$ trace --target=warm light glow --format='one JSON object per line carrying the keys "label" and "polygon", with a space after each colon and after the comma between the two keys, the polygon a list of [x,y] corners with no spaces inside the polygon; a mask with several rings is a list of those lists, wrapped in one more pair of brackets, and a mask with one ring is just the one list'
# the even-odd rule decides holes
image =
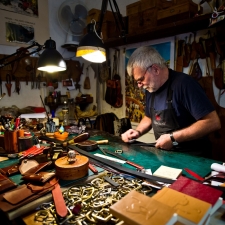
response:
{"label": "warm light glow", "polygon": [[44,45],[45,49],[41,54],[38,60],[37,67],[38,70],[44,71],[50,73],[65,71],[67,67],[66,64],[66,63],[62,56],[56,49],[56,43],[50,37],[50,39],[46,41]]}
{"label": "warm light glow", "polygon": [[46,72],[51,73],[62,71],[65,71],[67,69],[65,67],[53,66],[43,66],[45,67],[41,67],[37,68],[38,70]]}
{"label": "warm light glow", "polygon": [[106,54],[105,49],[99,47],[87,46],[82,46],[77,48],[76,56],[78,57],[82,56],[81,57],[89,61],[96,63],[101,63],[105,61],[106,61]]}

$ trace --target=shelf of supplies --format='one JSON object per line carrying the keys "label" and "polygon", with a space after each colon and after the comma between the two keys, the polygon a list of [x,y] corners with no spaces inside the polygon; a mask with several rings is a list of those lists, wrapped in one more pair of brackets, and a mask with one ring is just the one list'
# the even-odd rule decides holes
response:
{"label": "shelf of supplies", "polygon": [[[144,30],[137,30],[137,34],[128,34],[125,39],[119,38],[115,39],[108,39],[104,44],[109,48],[126,45],[129,44],[133,44],[139,42],[147,41],[157,39],[169,37],[174,36],[180,34],[191,32],[195,32],[199,30],[208,29],[210,29],[209,25],[211,14],[203,14],[205,15],[201,15],[194,18],[182,20],[167,24],[154,27],[150,29]],[[212,26],[213,27],[220,25],[223,23],[224,25],[224,21],[220,21]]]}

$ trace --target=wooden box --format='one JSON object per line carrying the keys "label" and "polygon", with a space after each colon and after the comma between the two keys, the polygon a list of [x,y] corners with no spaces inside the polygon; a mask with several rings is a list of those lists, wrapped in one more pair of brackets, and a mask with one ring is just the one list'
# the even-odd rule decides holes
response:
{"label": "wooden box", "polygon": [[153,8],[157,6],[157,0],[141,0],[142,11],[143,10]]}
{"label": "wooden box", "polygon": [[158,10],[157,17],[157,25],[162,25],[175,22],[178,21],[189,18],[193,18],[198,12],[198,4],[192,2],[188,2],[186,3],[177,5],[173,7],[171,7],[167,9],[162,10]]}
{"label": "wooden box", "polygon": [[140,0],[142,1],[135,2],[126,6],[126,15],[129,16],[133,14],[141,12],[146,10],[149,9],[156,7],[156,2],[158,1],[154,0]]}
{"label": "wooden box", "polygon": [[[192,0],[169,0],[171,1],[165,0],[157,0],[156,3],[156,7],[159,9],[165,9],[170,7],[174,7],[174,6],[186,3],[192,2]],[[146,0],[140,0],[143,1],[148,1]]]}
{"label": "wooden box", "polygon": [[[103,22],[102,27],[102,29],[103,41],[106,41],[111,38],[116,38],[118,39],[122,34],[122,28],[120,24],[117,25],[119,25],[119,29],[117,26],[115,22],[116,21],[105,21],[107,22]],[[127,25],[128,21],[127,22],[128,18],[129,17],[124,17],[122,18],[123,22],[123,23],[125,27],[125,31],[126,35],[128,33],[128,29]]]}
{"label": "wooden box", "polygon": [[135,2],[126,6],[126,15],[129,16],[133,14],[137,13],[141,11],[141,2],[139,1],[137,2]]}
{"label": "wooden box", "polygon": [[128,17],[128,34],[138,34],[142,31],[156,27],[157,23],[157,9],[155,8],[151,9],[149,9],[133,14]]}
{"label": "wooden box", "polygon": [[103,42],[104,41],[105,41],[110,38],[119,38],[120,34],[120,30],[117,27],[114,21],[105,21],[107,22],[103,22],[102,27]]}
{"label": "wooden box", "polygon": [[93,101],[93,97],[92,97],[89,95],[82,95],[81,97],[77,97],[75,98],[75,102],[79,104],[84,103],[92,103]]}
{"label": "wooden box", "polygon": [[[98,22],[100,18],[101,10],[93,8],[94,9],[89,10],[88,13],[87,20],[87,24],[91,23],[92,18],[93,19],[97,22]],[[103,20],[104,22],[107,21],[114,21],[114,17],[112,12],[107,10],[104,16]]]}

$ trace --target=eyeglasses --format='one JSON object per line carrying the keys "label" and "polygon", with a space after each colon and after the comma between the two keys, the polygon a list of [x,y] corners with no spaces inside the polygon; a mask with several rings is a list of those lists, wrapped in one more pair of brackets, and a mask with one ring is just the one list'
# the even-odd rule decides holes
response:
{"label": "eyeglasses", "polygon": [[145,71],[143,76],[136,80],[136,83],[139,85],[144,81],[146,73],[147,73],[148,69],[152,67],[154,65],[152,65],[148,67],[147,68]]}

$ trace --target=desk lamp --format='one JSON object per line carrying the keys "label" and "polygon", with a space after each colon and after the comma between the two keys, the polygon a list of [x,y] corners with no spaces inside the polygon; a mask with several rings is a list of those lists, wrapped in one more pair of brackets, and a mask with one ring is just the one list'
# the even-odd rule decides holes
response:
{"label": "desk lamp", "polygon": [[[101,63],[105,61],[106,61],[106,50],[104,46],[102,38],[100,37],[102,25],[105,13],[106,13],[107,9],[108,1],[110,5],[116,24],[117,28],[121,27],[122,31],[120,36],[125,37],[125,28],[116,0],[102,0],[101,12],[97,31],[96,32],[95,25],[95,21],[92,20],[92,23],[88,24],[87,28],[87,32],[88,32],[81,40],[77,48],[76,57],[80,57],[80,56],[89,61],[95,63]],[[114,12],[111,1],[112,1],[116,10],[116,13]],[[119,26],[120,23],[120,27]]]}
{"label": "desk lamp", "polygon": [[[38,52],[44,49],[44,50],[41,54],[38,60],[37,67],[38,70],[44,71],[50,73],[67,70],[66,69],[66,64],[61,55],[56,49],[56,45],[55,41],[50,38],[50,39],[46,41],[44,45],[41,45],[36,42],[33,42],[33,44],[25,48],[21,48],[16,51],[16,52],[1,59],[0,60],[0,68],[1,68],[23,58]],[[36,49],[31,52],[27,51],[29,49],[34,47],[36,47]],[[16,56],[16,58],[11,58],[12,56]]]}

